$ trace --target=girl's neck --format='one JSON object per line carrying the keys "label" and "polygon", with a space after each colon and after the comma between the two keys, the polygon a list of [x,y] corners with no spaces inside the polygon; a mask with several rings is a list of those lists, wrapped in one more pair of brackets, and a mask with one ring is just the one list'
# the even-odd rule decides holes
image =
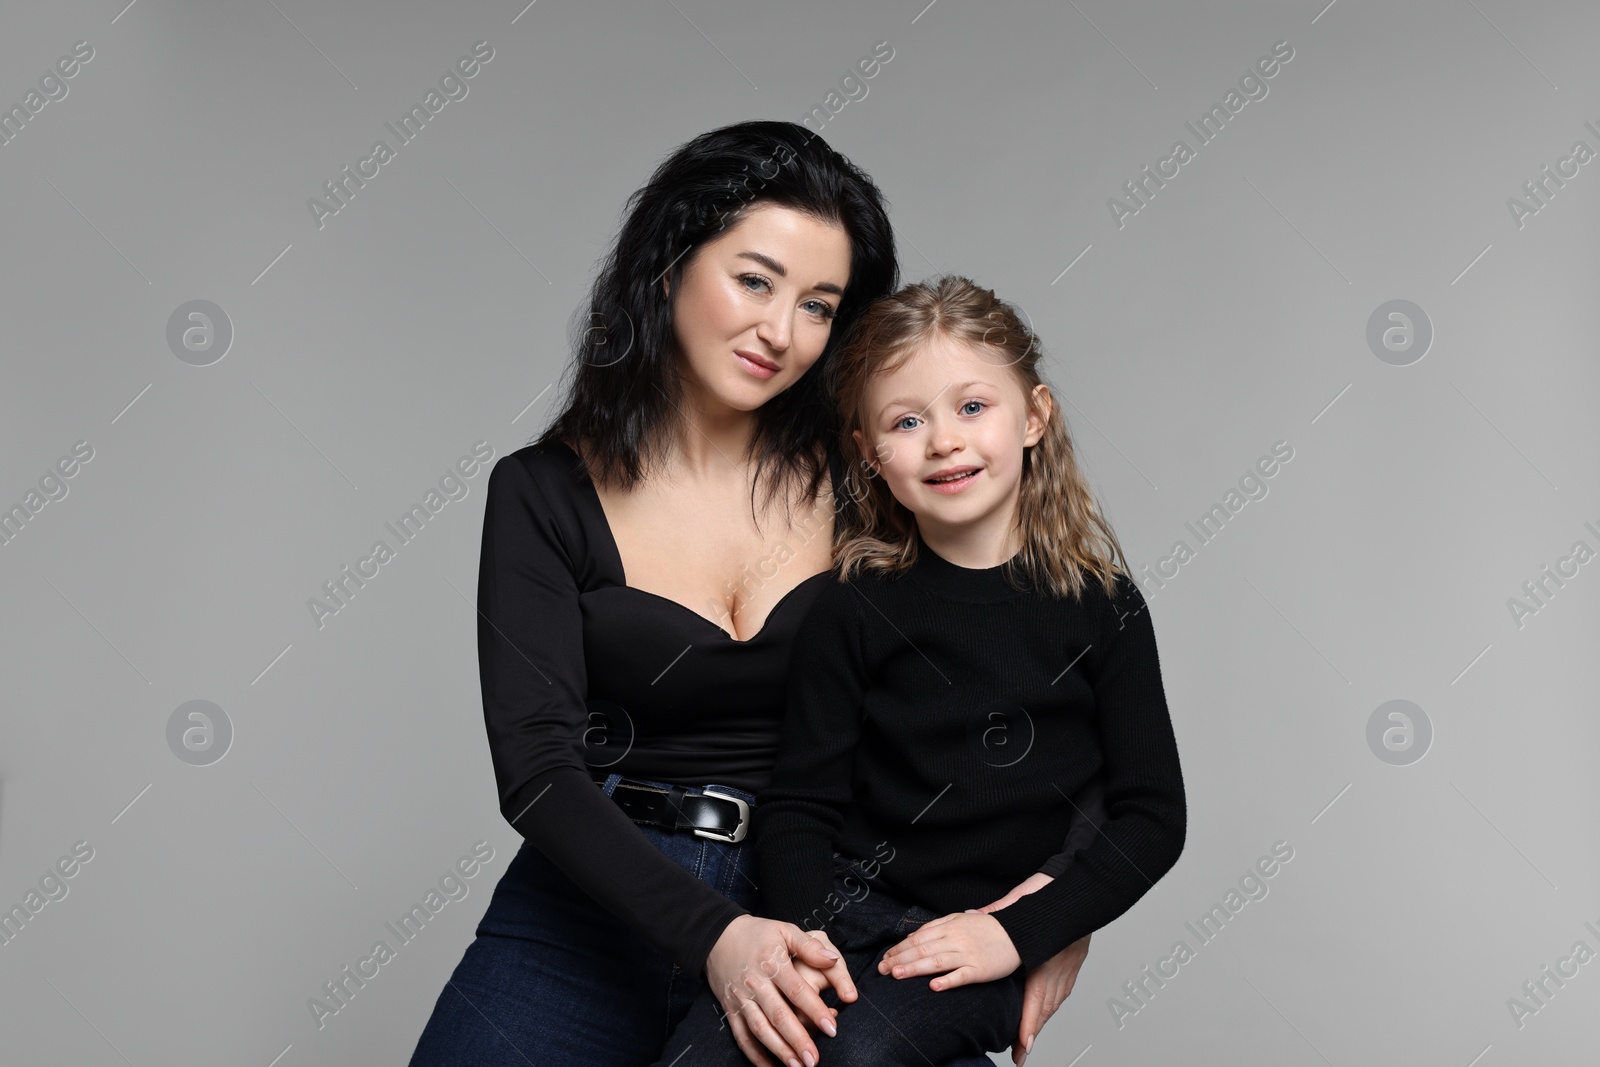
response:
{"label": "girl's neck", "polygon": [[975,523],[959,526],[949,526],[925,522],[920,516],[917,520],[917,528],[923,542],[945,560],[958,566],[970,569],[988,569],[999,566],[1017,554],[1021,548],[1021,536],[1015,520],[1004,528],[994,524]]}

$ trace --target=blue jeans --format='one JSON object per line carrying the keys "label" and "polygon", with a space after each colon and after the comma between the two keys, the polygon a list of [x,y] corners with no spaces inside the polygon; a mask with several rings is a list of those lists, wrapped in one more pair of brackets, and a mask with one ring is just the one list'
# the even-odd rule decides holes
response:
{"label": "blue jeans", "polygon": [[[440,994],[411,1059],[411,1067],[590,1067],[644,1067],[654,1061],[705,985],[702,973],[689,973],[611,913],[597,905],[534,846],[525,841],[498,882],[472,942]],[[735,845],[681,832],[640,825],[637,829],[678,864],[756,915],[761,912],[748,841]],[[985,1056],[944,1065],[948,1067],[993,1067]],[[621,776],[612,774],[602,786],[611,796]],[[717,786],[753,804],[750,792]]]}
{"label": "blue jeans", "polygon": [[[983,1052],[1008,1050],[1016,1039],[1020,1025],[1026,974],[1020,967],[1002,979],[937,991],[929,989],[932,974],[900,978],[878,974],[877,964],[887,950],[941,913],[893,897],[862,861],[834,853],[834,893],[841,906],[824,929],[843,957],[859,995],[854,1002],[842,1005],[831,987],[820,993],[827,1006],[839,1008],[837,1036],[813,1035],[820,1056],[819,1067],[919,1067],[961,1059],[960,1064],[988,1062]],[[655,1067],[741,1067],[748,1062],[723,1019],[720,1001],[709,988],[703,988],[683,1022],[670,1037]]]}

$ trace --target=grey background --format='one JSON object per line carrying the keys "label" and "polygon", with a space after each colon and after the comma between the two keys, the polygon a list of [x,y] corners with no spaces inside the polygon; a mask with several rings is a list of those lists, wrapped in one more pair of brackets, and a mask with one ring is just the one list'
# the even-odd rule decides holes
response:
{"label": "grey background", "polygon": [[[803,117],[881,39],[895,56],[821,132],[886,190],[907,280],[959,270],[994,288],[1033,318],[1087,468],[1135,566],[1152,565],[1280,439],[1295,450],[1268,487],[1150,599],[1190,793],[1190,839],[1180,865],[1094,943],[1074,993],[1040,1038],[1033,1063],[1538,1064],[1593,1057],[1600,963],[1590,962],[1519,1029],[1505,1003],[1599,925],[1595,687],[1600,564],[1589,563],[1519,628],[1506,602],[1600,523],[1595,419],[1598,162],[1589,164],[1519,229],[1505,202],[1600,123],[1595,7],[1568,2],[1001,4],[467,3],[9,3],[0,39],[0,103],[11,106],[79,39],[95,56],[0,154],[4,374],[0,397],[0,504],[9,509],[80,439],[95,456],[0,554],[6,672],[0,698],[0,903],[9,908],[79,839],[95,856],[0,954],[0,1004],[8,1061],[89,1064],[326,1064],[403,1062],[520,838],[498,816],[477,690],[473,596],[485,472],[320,630],[305,605],[481,438],[500,456],[525,443],[549,418],[572,317],[630,193],[678,143],[726,121]],[[484,872],[320,1031],[305,1004],[481,838],[496,850]],[[481,39],[496,51],[470,86],[320,231],[305,205]],[[1120,230],[1106,204],[1282,39],[1295,58]],[[167,348],[167,318],[195,298],[223,307],[236,334],[225,359],[195,368]],[[195,699],[215,701],[233,724],[231,751],[209,767],[183,763],[167,745],[168,718]],[[1435,338],[1421,361],[1392,367],[1367,347],[1367,318],[1393,298],[1424,308]],[[1392,698],[1415,702],[1434,729],[1426,759],[1396,767],[1367,747],[1368,716]],[[1186,932],[1278,840],[1295,855],[1207,946]],[[1196,956],[1119,1029],[1107,1003],[1182,937]]]}

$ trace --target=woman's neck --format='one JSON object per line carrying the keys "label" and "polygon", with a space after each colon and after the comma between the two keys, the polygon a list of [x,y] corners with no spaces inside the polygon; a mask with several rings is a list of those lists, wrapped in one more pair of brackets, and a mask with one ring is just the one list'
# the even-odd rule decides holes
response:
{"label": "woman's neck", "polygon": [[693,383],[685,381],[684,397],[678,411],[678,417],[669,434],[671,466],[695,476],[726,470],[729,466],[743,468],[743,457],[754,435],[757,423],[756,412],[738,410],[717,402],[694,387]]}

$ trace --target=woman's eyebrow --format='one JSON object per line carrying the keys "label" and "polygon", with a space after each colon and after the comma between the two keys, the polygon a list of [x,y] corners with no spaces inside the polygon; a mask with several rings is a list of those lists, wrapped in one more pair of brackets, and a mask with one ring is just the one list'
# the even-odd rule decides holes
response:
{"label": "woman's eyebrow", "polygon": [[[787,271],[779,262],[759,252],[753,251],[738,252],[738,257],[751,259],[763,265],[781,277],[787,277]],[[830,282],[820,282],[811,287],[818,291],[827,292],[841,297],[845,294],[843,288]]]}

